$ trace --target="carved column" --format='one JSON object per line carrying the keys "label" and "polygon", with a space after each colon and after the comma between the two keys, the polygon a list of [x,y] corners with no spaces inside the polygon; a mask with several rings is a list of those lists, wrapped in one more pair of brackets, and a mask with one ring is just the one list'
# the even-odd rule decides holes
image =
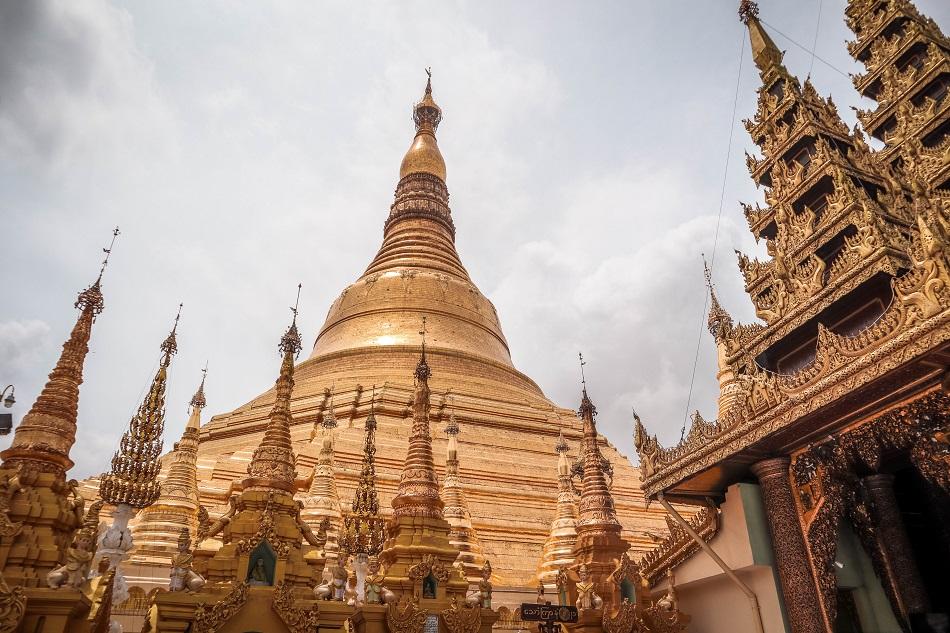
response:
{"label": "carved column", "polygon": [[876,474],[864,478],[863,483],[872,505],[873,518],[885,564],[901,603],[901,610],[905,611],[905,616],[929,612],[929,602],[926,590],[920,575],[894,491],[894,476],[889,474]]}
{"label": "carved column", "polygon": [[774,554],[790,625],[792,633],[825,633],[825,628],[819,605],[819,595],[808,563],[809,555],[800,526],[789,476],[790,457],[777,457],[761,461],[750,467],[760,484],[773,545]]}

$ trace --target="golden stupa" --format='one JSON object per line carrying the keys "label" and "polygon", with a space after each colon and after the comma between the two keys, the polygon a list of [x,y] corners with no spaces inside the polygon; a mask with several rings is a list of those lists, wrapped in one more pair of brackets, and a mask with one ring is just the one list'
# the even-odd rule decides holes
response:
{"label": "golden stupa", "polygon": [[[472,282],[455,249],[455,228],[449,206],[445,164],[435,134],[443,113],[432,97],[431,79],[413,113],[416,134],[400,168],[400,176],[379,251],[364,273],[333,302],[308,359],[297,366],[291,404],[293,449],[297,457],[298,498],[307,496],[323,444],[320,423],[331,414],[339,424],[335,432],[333,466],[340,503],[349,508],[360,472],[366,418],[375,407],[377,484],[384,515],[390,512],[407,449],[412,419],[413,374],[421,352],[420,331],[425,316],[428,362],[432,368],[431,393],[432,439],[438,477],[444,479],[448,439],[442,431],[452,415],[467,429],[457,440],[458,478],[482,555],[493,563],[496,605],[514,605],[535,594],[544,541],[549,537],[558,502],[558,437],[562,431],[574,460],[580,447],[582,425],[574,411],[551,402],[534,381],[514,367],[495,307]],[[253,452],[263,436],[275,395],[271,389],[230,413],[215,415],[200,431],[197,466],[199,498],[213,520],[228,512],[228,498],[239,490]],[[665,526],[661,508],[645,509],[637,470],[604,439],[601,451],[612,465],[612,491],[631,552],[645,552],[655,545],[645,534]],[[129,583],[147,589],[167,583],[167,558],[139,557],[127,574]]]}

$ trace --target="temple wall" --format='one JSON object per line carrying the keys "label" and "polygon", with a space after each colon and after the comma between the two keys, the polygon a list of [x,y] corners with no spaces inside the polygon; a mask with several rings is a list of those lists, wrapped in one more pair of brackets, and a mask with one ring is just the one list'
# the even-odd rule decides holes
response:
{"label": "temple wall", "polygon": [[[771,543],[758,486],[753,484],[735,484],[727,490],[726,499],[721,508],[719,533],[708,543],[725,562],[756,593],[765,631],[771,633],[788,632],[779,585],[774,571]],[[675,569],[675,580],[679,602],[679,609],[691,617],[689,628],[690,633],[754,633],[756,629],[750,601],[705,552],[699,551]],[[667,584],[665,579],[654,588],[655,598],[665,594]]]}

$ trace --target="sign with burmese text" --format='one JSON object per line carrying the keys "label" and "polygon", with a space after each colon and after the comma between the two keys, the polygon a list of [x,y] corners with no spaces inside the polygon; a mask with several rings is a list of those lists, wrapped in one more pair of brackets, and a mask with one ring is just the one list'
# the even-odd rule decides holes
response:
{"label": "sign with burmese text", "polygon": [[521,621],[560,622],[573,623],[578,621],[578,608],[571,606],[565,606],[546,604],[522,603],[521,608]]}

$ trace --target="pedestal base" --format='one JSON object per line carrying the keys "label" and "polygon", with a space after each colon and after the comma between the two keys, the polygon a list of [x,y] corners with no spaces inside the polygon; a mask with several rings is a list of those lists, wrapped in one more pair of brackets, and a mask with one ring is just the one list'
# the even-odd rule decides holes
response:
{"label": "pedestal base", "polygon": [[91,607],[91,600],[79,589],[54,589],[34,587],[25,589],[27,597],[26,612],[18,631],[34,631],[41,630],[45,633],[68,633],[87,629],[86,619]]}

